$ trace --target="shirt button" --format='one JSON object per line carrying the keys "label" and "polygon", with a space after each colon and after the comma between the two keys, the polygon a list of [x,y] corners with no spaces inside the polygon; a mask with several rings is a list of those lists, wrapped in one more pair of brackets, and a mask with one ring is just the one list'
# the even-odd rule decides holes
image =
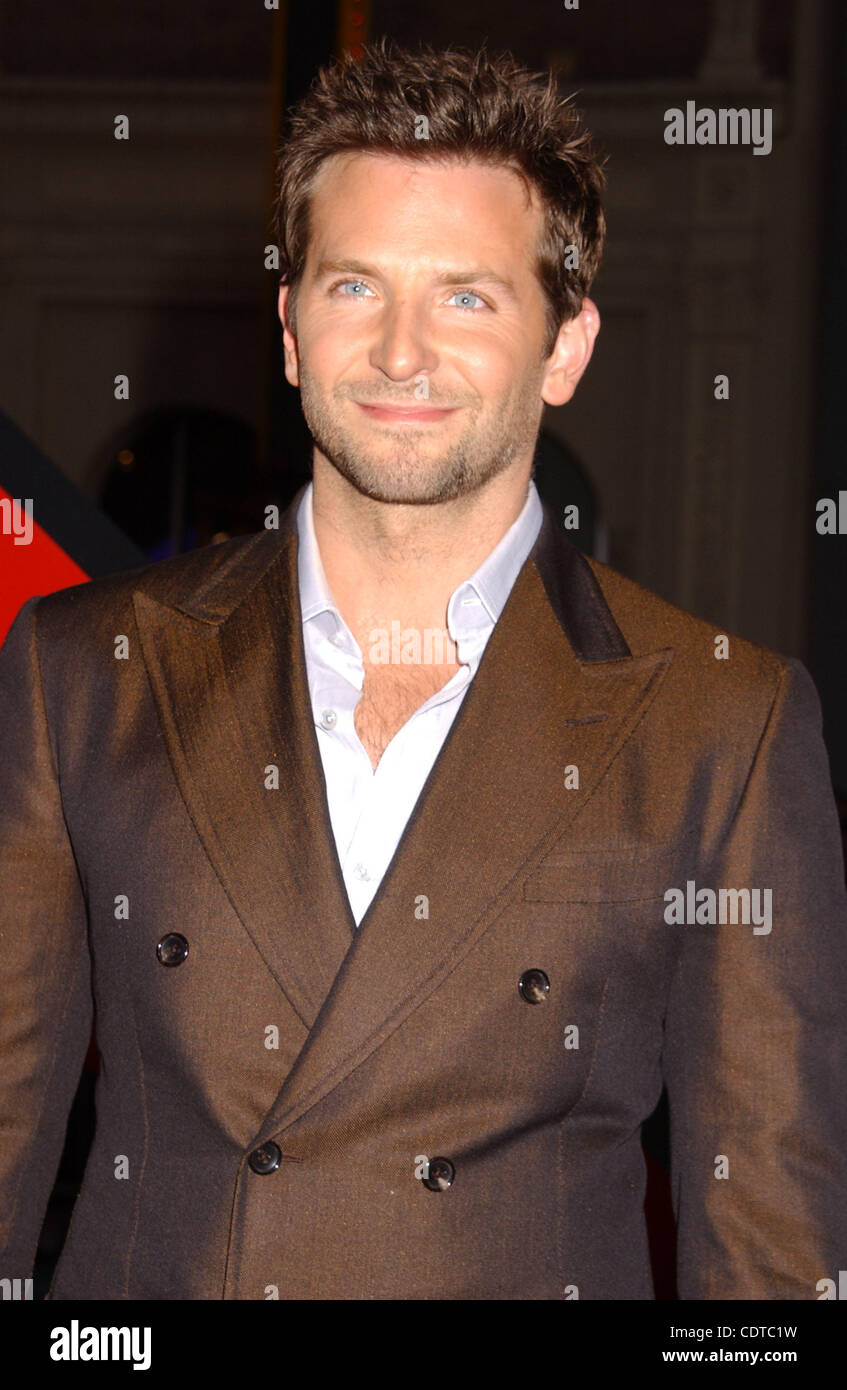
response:
{"label": "shirt button", "polygon": [[339,647],[342,645],[343,639],[342,635],[339,633],[335,633],[330,636],[329,640],[334,646]]}
{"label": "shirt button", "polygon": [[358,862],[353,869],[353,873],[356,878],[363,881],[370,881],[370,876],[367,867]]}
{"label": "shirt button", "polygon": [[321,712],[320,724],[324,729],[331,730],[336,726],[338,717],[336,711],[330,709],[326,709]]}

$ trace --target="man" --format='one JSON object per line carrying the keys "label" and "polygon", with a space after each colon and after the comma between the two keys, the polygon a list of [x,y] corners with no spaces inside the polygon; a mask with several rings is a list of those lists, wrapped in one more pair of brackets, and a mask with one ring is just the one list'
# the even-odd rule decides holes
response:
{"label": "man", "polygon": [[847,920],[840,846],[815,689],[802,666],[690,617],[574,549],[530,481],[542,405],[567,403],[590,359],[600,317],[587,293],[602,250],[601,171],[576,114],[549,84],[502,58],[378,47],[320,74],[281,152],[279,215],[285,364],[315,439],[314,477],[278,528],[26,603],[2,651],[2,1255],[3,1276],[28,1274],[93,1016],[101,1055],[94,1145],[50,1296],[55,1299],[652,1299],[646,1228],[641,1127],[667,1088],[681,1298],[812,1299],[847,1259],[844,1078]]}

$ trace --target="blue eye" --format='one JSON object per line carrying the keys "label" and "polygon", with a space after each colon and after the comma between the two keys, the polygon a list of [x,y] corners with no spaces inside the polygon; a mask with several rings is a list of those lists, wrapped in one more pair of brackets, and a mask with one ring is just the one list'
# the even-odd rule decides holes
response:
{"label": "blue eye", "polygon": [[476,300],[478,305],[473,305],[465,303],[456,306],[465,309],[474,309],[479,305],[485,304],[480,296],[470,291],[459,291],[450,297],[451,299]]}
{"label": "blue eye", "polygon": [[364,294],[346,294],[349,287],[357,288],[371,293],[367,286],[361,281],[346,281],[339,284],[334,288],[341,288],[345,293],[345,297],[364,297]]}

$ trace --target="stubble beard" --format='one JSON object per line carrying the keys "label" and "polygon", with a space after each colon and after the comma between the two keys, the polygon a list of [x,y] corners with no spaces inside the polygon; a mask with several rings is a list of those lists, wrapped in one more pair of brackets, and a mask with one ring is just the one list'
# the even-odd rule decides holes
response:
{"label": "stubble beard", "polygon": [[[439,426],[403,426],[395,430],[383,423],[379,428],[381,447],[369,450],[344,424],[343,412],[350,409],[350,396],[335,391],[328,397],[300,362],[300,386],[302,411],[317,449],[358,492],[378,502],[411,505],[429,505],[451,501],[479,490],[509,467],[519,455],[533,452],[540,420],[536,376],[525,377],[520,390],[504,396],[486,422],[482,407],[466,407],[467,423],[460,437],[445,445],[441,452],[435,451],[427,436]],[[373,389],[359,393],[373,399]],[[396,402],[399,394],[393,391],[390,399]]]}

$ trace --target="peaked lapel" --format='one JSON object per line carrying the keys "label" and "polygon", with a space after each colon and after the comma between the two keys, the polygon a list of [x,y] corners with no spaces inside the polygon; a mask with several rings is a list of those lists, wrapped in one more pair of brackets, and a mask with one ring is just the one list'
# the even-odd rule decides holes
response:
{"label": "peaked lapel", "polygon": [[[302,488],[282,517],[279,532],[258,533],[249,550],[232,551],[187,605],[177,609],[137,589],[134,602],[142,647],[174,772],[190,816],[233,906],[304,1028],[310,1029],[351,944],[355,927],[334,846],[319,750],[311,717],[298,591],[296,513]],[[266,767],[278,767],[279,789],[265,789]]]}
{"label": "peaked lapel", "polygon": [[[260,1144],[290,1125],[367,1058],[442,981],[497,916],[519,899],[523,877],[542,859],[584,805],[655,694],[673,654],[668,650],[633,658],[587,562],[559,529],[548,507],[536,545],[520,573],[486,647],[481,663],[411,816],[394,857],[329,990],[309,1036],[256,1140]],[[579,767],[579,790],[564,790],[564,768],[571,763]],[[428,899],[428,919],[415,914],[422,894]]]}

